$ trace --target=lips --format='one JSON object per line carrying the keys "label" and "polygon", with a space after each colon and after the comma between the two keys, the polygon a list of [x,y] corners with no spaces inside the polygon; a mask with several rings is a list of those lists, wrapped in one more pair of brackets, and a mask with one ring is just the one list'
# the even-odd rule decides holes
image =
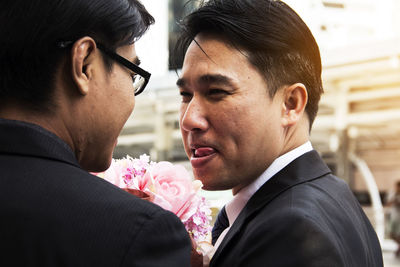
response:
{"label": "lips", "polygon": [[210,155],[217,152],[216,151],[214,148],[208,147],[199,147],[201,148],[194,149],[194,154],[193,152],[194,157],[198,158],[201,157],[205,157]]}
{"label": "lips", "polygon": [[205,167],[217,154],[217,150],[212,147],[206,146],[202,146],[196,145],[198,146],[192,146],[192,156],[190,160],[191,164],[194,169],[197,169]]}

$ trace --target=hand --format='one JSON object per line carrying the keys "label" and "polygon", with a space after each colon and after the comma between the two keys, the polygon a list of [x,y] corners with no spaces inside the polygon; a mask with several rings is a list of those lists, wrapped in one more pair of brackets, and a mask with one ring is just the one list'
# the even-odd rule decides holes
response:
{"label": "hand", "polygon": [[123,190],[142,199],[145,200],[152,202],[153,198],[152,200],[153,197],[146,193],[140,190],[128,188],[123,188]]}
{"label": "hand", "polygon": [[194,239],[190,236],[191,241],[192,245],[191,252],[191,267],[203,267],[203,255],[199,252],[196,250],[197,246],[197,245]]}

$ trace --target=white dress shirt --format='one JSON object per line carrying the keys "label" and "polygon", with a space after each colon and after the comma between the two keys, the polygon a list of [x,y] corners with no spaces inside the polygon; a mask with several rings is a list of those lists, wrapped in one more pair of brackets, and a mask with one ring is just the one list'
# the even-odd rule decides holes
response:
{"label": "white dress shirt", "polygon": [[248,201],[259,188],[277,173],[281,170],[291,162],[300,156],[314,149],[312,147],[310,140],[302,145],[288,152],[274,160],[273,162],[257,179],[247,186],[243,188],[236,194],[232,200],[225,205],[225,208],[229,223],[229,227],[225,228],[217,240],[214,246],[215,250],[217,249],[220,244],[238,216]]}

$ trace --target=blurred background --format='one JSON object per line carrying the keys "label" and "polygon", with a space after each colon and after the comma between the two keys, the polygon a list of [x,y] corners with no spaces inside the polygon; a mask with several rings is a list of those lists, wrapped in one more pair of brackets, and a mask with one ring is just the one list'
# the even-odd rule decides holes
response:
{"label": "blurred background", "polygon": [[[389,208],[385,206],[388,194],[394,190],[396,181],[400,180],[400,18],[400,0],[287,0],[286,2],[301,16],[313,33],[320,47],[323,66],[323,79],[325,92],[320,102],[319,113],[313,127],[311,138],[314,148],[319,151],[333,172],[347,182],[374,225],[384,249],[395,249],[395,244],[388,239],[386,228]],[[149,32],[137,42],[137,52],[142,62],[141,66],[153,74],[146,91],[136,99],[136,107],[119,138],[113,158],[120,158],[129,155],[136,157],[145,153],[154,161],[166,160],[182,164],[190,171],[190,164],[187,160],[181,140],[178,121],[180,97],[175,83],[179,74],[172,63],[177,55],[172,51],[179,31],[179,20],[197,5],[195,1],[186,4],[187,0],[141,0],[156,20],[156,24],[151,27]],[[217,210],[233,197],[229,191],[203,192],[201,193],[208,198],[212,206]]]}

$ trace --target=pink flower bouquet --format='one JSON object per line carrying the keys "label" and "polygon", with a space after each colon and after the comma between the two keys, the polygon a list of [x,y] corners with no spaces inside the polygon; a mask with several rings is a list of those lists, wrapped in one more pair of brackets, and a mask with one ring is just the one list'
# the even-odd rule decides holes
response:
{"label": "pink flower bouquet", "polygon": [[148,200],[177,215],[181,220],[189,233],[197,243],[209,242],[210,234],[210,229],[211,211],[204,198],[198,194],[203,184],[198,180],[192,181],[191,177],[184,167],[179,165],[174,165],[169,162],[161,162],[157,163],[151,162],[147,155],[142,155],[139,159],[128,157],[118,160],[113,160],[109,169],[102,173],[98,173],[97,175],[117,186],[135,195]]}

